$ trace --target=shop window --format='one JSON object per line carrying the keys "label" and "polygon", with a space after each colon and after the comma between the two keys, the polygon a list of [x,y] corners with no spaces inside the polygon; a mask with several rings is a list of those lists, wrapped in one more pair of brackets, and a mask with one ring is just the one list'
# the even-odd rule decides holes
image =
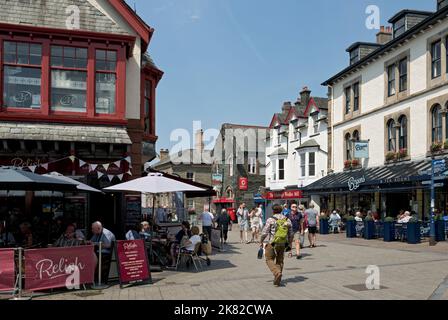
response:
{"label": "shop window", "polygon": [[81,48],[57,46],[51,46],[51,106],[52,110],[57,111],[86,112],[87,104],[87,48]]}
{"label": "shop window", "polygon": [[440,105],[437,105],[433,107],[431,115],[432,121],[432,143],[441,143],[443,139],[442,138],[442,124],[443,118]]}
{"label": "shop window", "polygon": [[151,132],[151,99],[152,85],[151,81],[147,80],[145,80],[144,97],[144,133],[146,134],[150,134]]}
{"label": "shop window", "polygon": [[401,116],[399,120],[400,129],[399,130],[399,146],[400,150],[409,148],[408,147],[408,135],[407,131],[408,127],[407,118],[406,116]]}
{"label": "shop window", "polygon": [[16,108],[39,109],[41,105],[41,70],[42,48],[40,44],[36,44],[20,42],[5,41],[3,50],[4,68],[4,83],[3,102],[6,107]]}
{"label": "shop window", "polygon": [[395,122],[392,120],[391,119],[388,123],[388,151],[391,152],[396,152],[396,135]]}
{"label": "shop window", "polygon": [[106,50],[96,50],[96,80],[95,111],[99,114],[114,114],[116,109],[116,86],[117,78],[116,74],[117,56],[116,51]]}
{"label": "shop window", "polygon": [[315,152],[311,152],[310,154],[309,152],[309,176],[315,176],[316,174]]}

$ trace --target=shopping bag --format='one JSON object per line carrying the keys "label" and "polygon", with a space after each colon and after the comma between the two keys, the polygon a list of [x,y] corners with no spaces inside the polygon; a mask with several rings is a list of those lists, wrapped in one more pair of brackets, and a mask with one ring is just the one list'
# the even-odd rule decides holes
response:
{"label": "shopping bag", "polygon": [[207,255],[211,255],[212,253],[212,246],[210,241],[207,241],[207,243],[202,243],[201,246],[202,252]]}

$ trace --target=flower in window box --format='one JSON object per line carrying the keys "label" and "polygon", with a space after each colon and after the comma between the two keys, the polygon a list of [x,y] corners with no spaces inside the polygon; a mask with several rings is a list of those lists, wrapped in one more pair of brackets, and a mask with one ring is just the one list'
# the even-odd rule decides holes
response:
{"label": "flower in window box", "polygon": [[352,163],[352,161],[351,160],[347,160],[345,161],[344,162],[344,168],[346,168],[346,169],[351,167]]}
{"label": "flower in window box", "polygon": [[354,159],[353,161],[352,159],[352,167],[358,167],[360,165],[360,161],[358,159]]}
{"label": "flower in window box", "polygon": [[435,143],[433,144],[432,144],[431,148],[431,152],[433,152],[433,153],[441,151],[443,146],[442,143]]}
{"label": "flower in window box", "polygon": [[388,152],[386,155],[386,161],[391,161],[396,160],[397,156],[398,155],[394,152]]}
{"label": "flower in window box", "polygon": [[398,157],[401,159],[406,158],[408,156],[408,152],[407,148],[403,148],[399,150]]}
{"label": "flower in window box", "polygon": [[188,210],[188,214],[191,215],[195,215],[196,213],[195,209],[193,208],[189,208]]}

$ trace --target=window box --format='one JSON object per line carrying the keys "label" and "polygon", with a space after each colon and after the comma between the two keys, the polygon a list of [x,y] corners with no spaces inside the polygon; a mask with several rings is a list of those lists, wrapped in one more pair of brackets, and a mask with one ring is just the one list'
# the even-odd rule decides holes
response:
{"label": "window box", "polygon": [[351,164],[352,168],[356,168],[360,166],[360,161],[357,159],[355,159],[351,161]]}
{"label": "window box", "polygon": [[404,159],[408,156],[408,152],[407,148],[403,148],[401,149],[400,149],[397,155],[398,155],[398,159]]}
{"label": "window box", "polygon": [[394,152],[388,152],[386,155],[386,161],[388,162],[395,161],[397,158],[397,154]]}
{"label": "window box", "polygon": [[440,153],[438,152],[442,151],[443,146],[442,143],[433,143],[431,146],[431,153]]}
{"label": "window box", "polygon": [[351,160],[348,160],[344,161],[344,168],[347,169],[351,168]]}

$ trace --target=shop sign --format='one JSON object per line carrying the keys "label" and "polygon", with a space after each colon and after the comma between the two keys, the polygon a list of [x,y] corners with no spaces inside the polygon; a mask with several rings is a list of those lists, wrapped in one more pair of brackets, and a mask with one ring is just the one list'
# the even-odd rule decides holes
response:
{"label": "shop sign", "polygon": [[90,284],[94,282],[94,275],[96,264],[94,250],[94,246],[81,246],[77,247],[52,248],[29,250],[25,250],[25,272],[26,276],[25,285],[25,290],[35,291],[46,290],[46,289],[67,287],[68,284],[75,285]]}
{"label": "shop sign", "polygon": [[13,291],[15,286],[15,270],[14,249],[0,249],[0,292],[5,291]]}
{"label": "shop sign", "polygon": [[303,198],[303,194],[301,190],[292,190],[290,191],[271,192],[267,192],[265,195],[265,199],[270,200],[286,200],[299,199]]}
{"label": "shop sign", "polygon": [[365,176],[364,176],[360,178],[356,178],[352,177],[348,180],[348,186],[350,191],[356,191],[361,185],[362,184],[366,182]]}
{"label": "shop sign", "polygon": [[212,185],[221,185],[223,181],[223,177],[222,174],[213,174],[212,177]]}
{"label": "shop sign", "polygon": [[357,159],[368,159],[369,157],[369,142],[358,141],[354,143],[354,157]]}
{"label": "shop sign", "polygon": [[132,283],[142,282],[150,279],[149,263],[148,262],[144,240],[135,240],[131,241],[117,241],[117,248],[118,266],[120,282],[120,285]]}
{"label": "shop sign", "polygon": [[246,191],[248,190],[248,178],[239,178],[239,190]]}

